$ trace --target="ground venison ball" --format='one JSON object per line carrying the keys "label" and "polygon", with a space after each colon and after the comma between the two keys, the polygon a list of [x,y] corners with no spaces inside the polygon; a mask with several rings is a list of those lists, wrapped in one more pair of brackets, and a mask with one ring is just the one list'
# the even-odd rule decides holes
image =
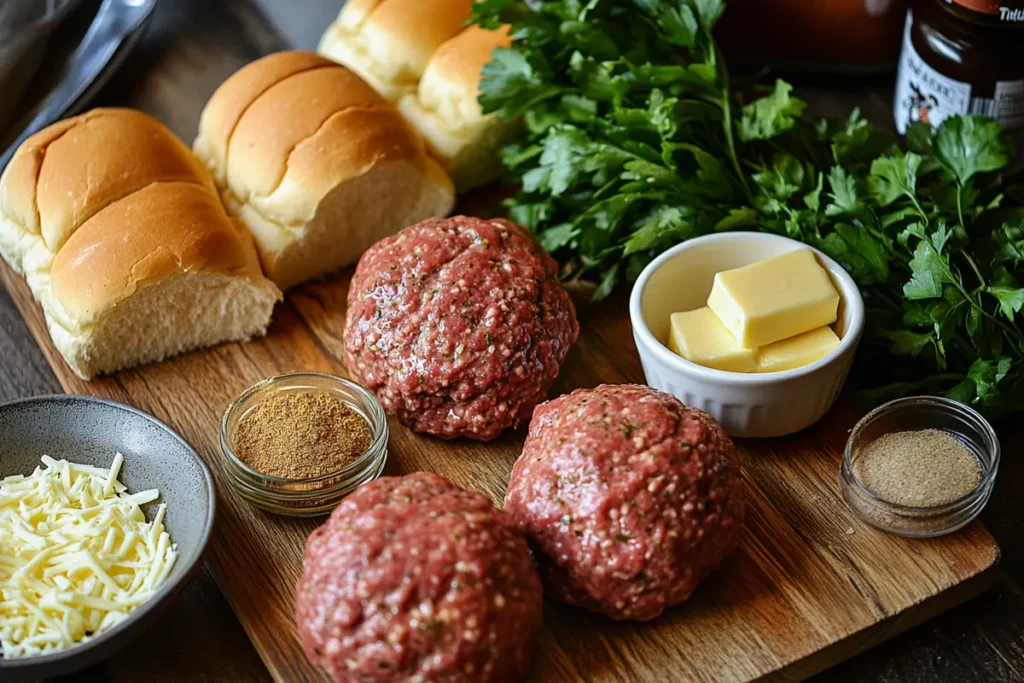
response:
{"label": "ground venison ball", "polygon": [[737,545],[745,509],[743,487],[734,446],[725,432],[710,416],[650,387],[634,385],[603,385],[592,390],[579,390],[536,407],[522,455],[515,463],[504,507],[535,545],[546,590],[552,596],[617,619],[646,620],[659,616],[666,607],[686,601],[695,587]]}
{"label": "ground venison ball", "polygon": [[385,477],[361,486],[338,506],[327,522],[310,535],[296,599],[296,624],[307,656],[339,683],[429,682],[462,683],[505,683],[522,679],[530,670],[535,635],[542,618],[542,587],[523,537],[517,532],[510,518],[482,494],[467,491],[434,474],[420,473],[399,477]]}
{"label": "ground venison ball", "polygon": [[465,436],[486,441],[529,417],[536,404],[544,399],[578,333],[574,305],[558,279],[557,265],[531,238],[526,230],[508,221],[459,217],[427,219],[373,245],[361,258],[350,284],[344,346],[348,370],[378,396],[386,411],[414,430],[446,438]]}

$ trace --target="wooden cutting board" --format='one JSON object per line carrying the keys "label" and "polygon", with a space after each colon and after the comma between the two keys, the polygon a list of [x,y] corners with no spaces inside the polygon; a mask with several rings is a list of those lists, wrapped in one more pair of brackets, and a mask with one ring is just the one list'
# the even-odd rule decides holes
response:
{"label": "wooden cutting board", "polygon": [[[943,539],[914,541],[888,536],[855,521],[838,496],[837,469],[846,436],[857,415],[840,405],[814,428],[783,439],[741,441],[750,503],[741,549],[697,591],[692,600],[648,624],[618,623],[548,601],[533,681],[592,682],[802,680],[979,593],[988,586],[999,557],[998,545],[980,522]],[[265,377],[302,369],[344,373],[342,342],[348,273],[295,290],[277,310],[267,338],[244,344],[230,344],[90,382],[76,378],[51,345],[42,316],[24,281],[0,262],[0,275],[67,392],[109,397],[147,410],[179,431],[208,462],[218,486],[218,517],[208,559],[240,620],[275,679],[282,682],[326,680],[305,660],[292,621],[293,589],[300,576],[305,537],[319,522],[276,517],[251,507],[231,490],[218,446],[220,417],[229,402],[247,386]],[[487,444],[420,437],[393,421],[387,475],[428,469],[501,500],[525,434],[523,429]],[[580,306],[581,333],[551,394],[606,382],[643,382],[623,296],[595,307]]]}

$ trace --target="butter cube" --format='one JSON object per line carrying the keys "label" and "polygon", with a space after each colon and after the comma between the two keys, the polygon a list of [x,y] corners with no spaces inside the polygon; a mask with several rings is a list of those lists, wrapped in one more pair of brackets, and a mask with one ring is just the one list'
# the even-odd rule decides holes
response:
{"label": "butter cube", "polygon": [[827,356],[841,341],[830,327],[825,326],[760,348],[758,355],[758,365],[756,372],[761,373],[781,371],[805,366]]}
{"label": "butter cube", "polygon": [[767,345],[833,323],[837,318],[839,296],[826,271],[819,265],[813,252],[808,249],[801,249],[743,267],[716,274],[707,304],[743,348],[753,348]]}
{"label": "butter cube", "polygon": [[670,316],[671,328],[669,346],[671,350],[689,361],[708,367],[732,372],[754,372],[757,367],[757,349],[743,349],[729,331],[725,328],[711,309],[705,307],[694,311],[675,313]]}

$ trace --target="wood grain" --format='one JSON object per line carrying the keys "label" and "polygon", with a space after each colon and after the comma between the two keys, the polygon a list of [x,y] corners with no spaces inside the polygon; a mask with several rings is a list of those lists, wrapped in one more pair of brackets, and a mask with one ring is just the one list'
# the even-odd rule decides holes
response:
{"label": "wood grain", "polygon": [[[800,680],[978,593],[987,585],[999,555],[998,546],[979,522],[950,537],[929,541],[910,541],[880,534],[854,521],[837,494],[836,472],[842,445],[856,415],[841,406],[815,427],[791,438],[738,443],[745,456],[750,506],[747,527],[739,552],[686,604],[650,624],[618,624],[563,605],[548,604],[535,681],[661,681],[668,670],[682,680]],[[267,338],[244,344],[230,344],[86,383],[72,374],[50,344],[41,315],[22,280],[3,266],[0,275],[66,391],[109,397],[141,407],[175,427],[206,459],[217,481],[220,513],[209,556],[213,572],[276,681],[321,680],[301,651],[292,622],[292,591],[300,573],[305,538],[318,522],[275,517],[251,507],[230,489],[218,446],[219,420],[229,401],[250,384],[268,376],[301,369],[345,373],[341,351],[348,273],[297,289],[279,306]],[[428,469],[501,500],[523,437],[522,429],[488,444],[443,441],[415,435],[393,421],[388,474]],[[552,393],[605,382],[643,381],[621,296],[602,307],[581,307],[581,335]]]}

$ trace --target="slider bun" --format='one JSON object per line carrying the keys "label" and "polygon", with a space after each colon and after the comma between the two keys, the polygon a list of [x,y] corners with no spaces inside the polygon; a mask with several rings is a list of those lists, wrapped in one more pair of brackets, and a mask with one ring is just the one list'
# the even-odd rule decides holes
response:
{"label": "slider bun", "polygon": [[0,248],[9,264],[25,273],[32,292],[41,304],[54,345],[70,366],[82,378],[158,360],[191,349],[265,333],[279,290],[262,275],[250,234],[224,211],[208,171],[189,149],[159,122],[138,111],[101,109],[58,123],[32,137],[20,147],[0,180]]}
{"label": "slider bun", "polygon": [[155,182],[100,211],[75,232],[54,259],[49,277],[50,286],[42,301],[51,314],[47,317],[51,338],[71,367],[82,377],[156,361],[198,348],[264,334],[280,292],[262,276],[248,232],[226,214],[218,198],[203,186],[189,182]]}
{"label": "slider bun", "polygon": [[[239,217],[254,235],[265,273],[283,289],[354,263],[370,244],[424,218],[447,214],[454,204],[454,189],[444,170],[427,153],[422,138],[387,101],[350,70],[309,53],[284,52],[266,57],[243,68],[221,86],[205,108],[194,150],[212,169],[227,209]],[[305,68],[318,59],[321,65]]]}
{"label": "slider bun", "polygon": [[322,38],[318,50],[322,54],[350,68],[387,99],[392,100],[414,90],[435,51],[446,41],[460,32],[471,17],[472,0],[355,0],[344,5],[336,21],[332,23]]}
{"label": "slider bun", "polygon": [[495,181],[501,173],[501,165],[497,159],[497,151],[516,130],[516,123],[497,120],[493,114],[484,115],[478,102],[480,72],[496,48],[507,47],[511,43],[508,25],[492,32],[476,26],[469,26],[439,47],[434,54],[420,80],[416,92],[403,96],[398,103],[401,113],[424,135],[432,152],[447,169],[460,192]]}
{"label": "slider bun", "polygon": [[277,54],[263,60],[259,68],[244,68],[237,72],[219,87],[216,94],[207,104],[201,114],[199,128],[202,133],[194,143],[194,150],[208,164],[218,183],[224,184],[226,176],[226,158],[228,143],[236,126],[248,107],[270,87],[291,76],[313,69],[333,66],[332,62],[311,52],[292,51]]}
{"label": "slider bun", "polygon": [[229,217],[217,197],[202,186],[189,182],[156,182],[99,211],[76,231],[53,260],[50,272],[51,290],[60,312],[60,322],[69,327],[83,328],[93,324],[143,287],[169,278],[186,276],[192,271],[203,271],[244,278],[254,283],[265,282],[253,253],[251,238],[243,227]]}
{"label": "slider bun", "polygon": [[199,183],[212,189],[213,184],[208,172],[185,145],[157,120],[139,111],[127,109],[97,109],[83,115],[60,122],[32,136],[20,147],[0,179],[0,253],[15,270],[21,272],[26,254],[34,247],[42,247],[55,254],[75,230],[96,212],[156,180],[184,180]]}
{"label": "slider bun", "polygon": [[437,2],[418,0],[350,0],[323,36],[319,48],[320,53],[353,70],[386,98],[397,103],[402,114],[426,138],[431,154],[439,160],[460,192],[497,180],[502,169],[496,153],[517,129],[518,123],[498,120],[494,115],[483,115],[478,100],[480,72],[496,48],[509,46],[511,41],[507,25],[493,32],[466,23],[472,13],[472,0],[445,0]]}

